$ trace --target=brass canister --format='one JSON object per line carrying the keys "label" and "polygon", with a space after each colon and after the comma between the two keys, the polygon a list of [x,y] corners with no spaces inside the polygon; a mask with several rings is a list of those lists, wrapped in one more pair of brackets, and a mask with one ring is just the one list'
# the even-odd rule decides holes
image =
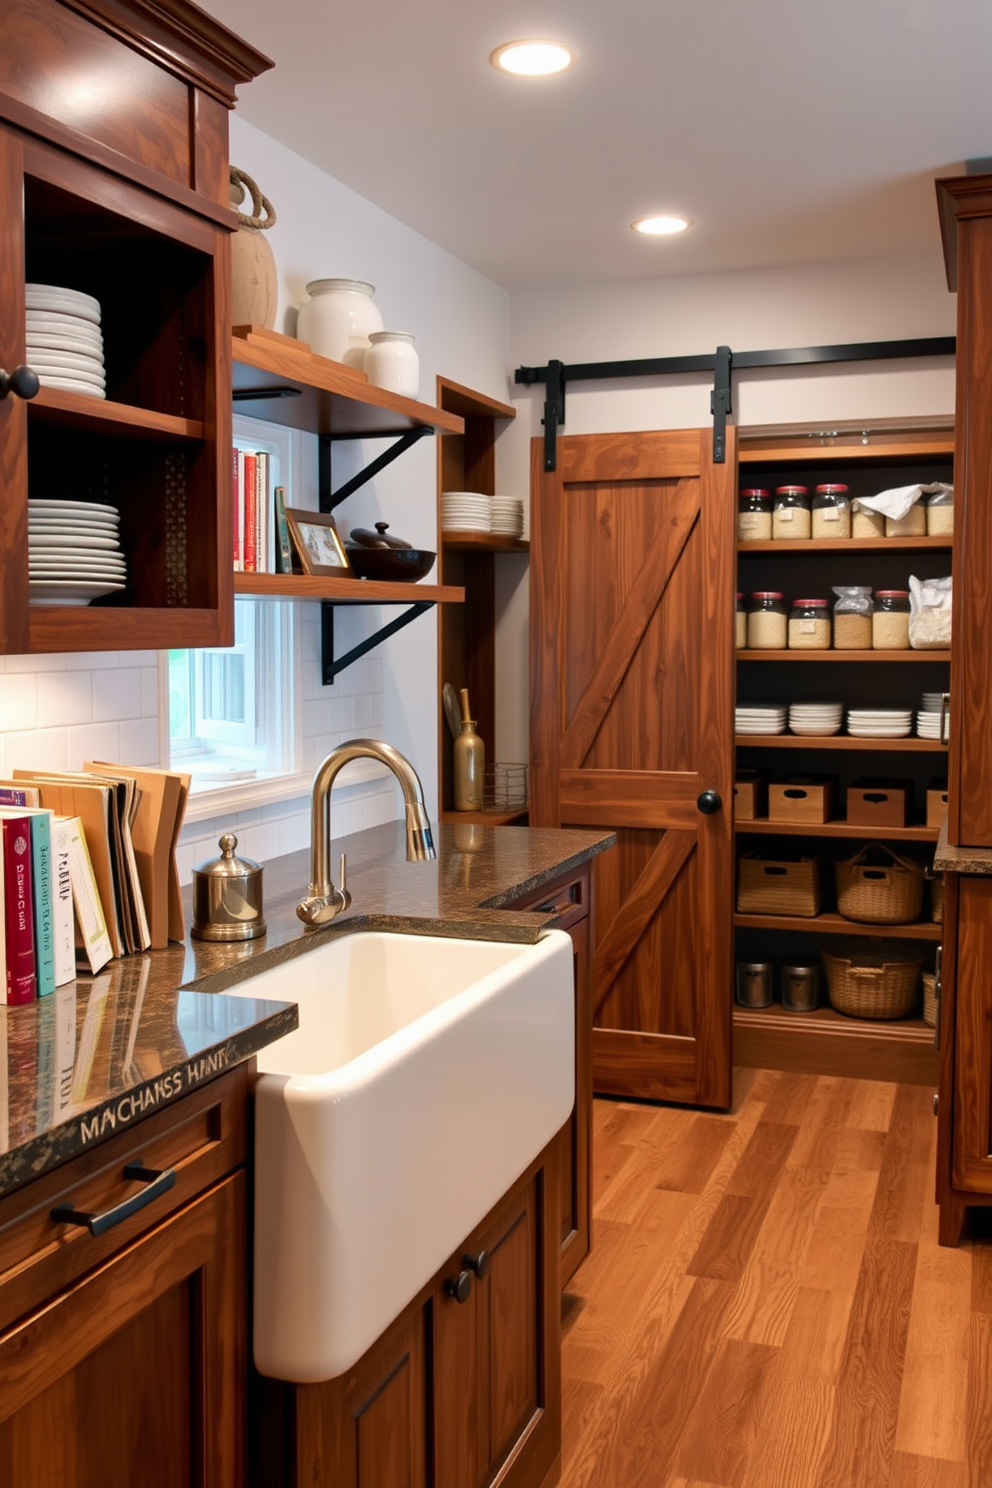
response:
{"label": "brass canister", "polygon": [[211,941],[229,941],[248,940],[265,935],[266,929],[263,913],[263,868],[254,861],[236,856],[237,836],[226,832],[219,840],[222,856],[199,864],[192,871],[193,895],[193,921],[191,933],[194,938]]}

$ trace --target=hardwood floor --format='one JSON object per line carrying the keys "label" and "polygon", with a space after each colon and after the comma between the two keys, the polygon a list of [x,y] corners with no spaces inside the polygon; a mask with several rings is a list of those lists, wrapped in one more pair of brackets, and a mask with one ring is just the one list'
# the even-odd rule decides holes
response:
{"label": "hardwood floor", "polygon": [[596,1100],[594,1250],[573,1279],[564,1304],[564,1488],[989,1488],[992,1483],[992,1241],[967,1243],[956,1251],[938,1247],[933,1185],[935,1128],[929,1088],[751,1070],[736,1070],[734,1108],[730,1115]]}

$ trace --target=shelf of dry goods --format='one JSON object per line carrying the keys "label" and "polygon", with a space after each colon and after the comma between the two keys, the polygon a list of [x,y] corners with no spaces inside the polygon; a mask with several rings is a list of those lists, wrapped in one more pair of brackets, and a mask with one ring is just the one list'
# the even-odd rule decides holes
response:
{"label": "shelf of dry goods", "polygon": [[943,925],[930,921],[921,921],[900,925],[872,925],[849,920],[836,913],[823,913],[814,917],[747,914],[735,913],[733,920],[735,926],[744,929],[765,929],[817,934],[941,941],[943,932]]}
{"label": "shelf of dry goods", "polygon": [[912,552],[945,551],[953,548],[953,535],[946,536],[858,539],[858,538],[827,540],[817,539],[795,540],[765,540],[743,541],[738,543],[738,553],[744,555],[751,553],[829,554],[834,553],[907,551]]}
{"label": "shelf of dry goods", "polygon": [[799,736],[788,734],[766,735],[744,734],[735,736],[735,745],[739,748],[777,748],[831,750],[849,750],[891,752],[939,752],[946,753],[948,746],[940,741],[915,737],[893,738],[862,738],[845,735],[821,736]]}
{"label": "shelf of dry goods", "polygon": [[853,662],[857,663],[874,662],[879,663],[902,662],[929,663],[949,663],[951,658],[950,650],[818,650],[793,649],[789,650],[754,650],[743,648],[736,651],[737,660],[748,662]]}
{"label": "shelf of dry goods", "polygon": [[735,820],[734,826],[738,836],[747,834],[770,835],[789,835],[809,837],[827,837],[903,841],[930,842],[936,843],[940,834],[938,828],[929,828],[924,825],[896,826],[883,827],[859,825],[840,820],[821,824],[773,821],[766,818],[751,820]]}

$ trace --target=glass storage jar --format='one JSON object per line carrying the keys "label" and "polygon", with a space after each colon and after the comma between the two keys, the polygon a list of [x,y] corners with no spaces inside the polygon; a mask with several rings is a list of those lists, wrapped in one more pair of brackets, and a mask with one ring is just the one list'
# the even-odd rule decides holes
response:
{"label": "glass storage jar", "polygon": [[847,486],[843,484],[823,484],[816,487],[812,507],[812,538],[829,540],[844,539],[851,537],[851,507]]}
{"label": "glass storage jar", "polygon": [[852,537],[856,539],[876,539],[885,537],[885,524],[886,520],[883,514],[870,509],[864,509],[859,506],[853,511],[852,520]]}
{"label": "glass storage jar", "polygon": [[788,623],[788,649],[830,649],[832,636],[829,603],[826,599],[797,599],[792,602]]}
{"label": "glass storage jar", "polygon": [[897,519],[889,517],[885,517],[885,534],[886,538],[899,537],[914,537],[925,536],[927,532],[927,521],[926,510],[923,500],[917,500],[903,517]]}
{"label": "glass storage jar", "polygon": [[872,643],[874,649],[895,650],[909,649],[909,632],[910,604],[908,591],[876,591],[875,607],[872,619]]}
{"label": "glass storage jar", "polygon": [[758,488],[748,488],[740,491],[738,506],[738,540],[743,541],[769,540],[772,535],[772,501],[769,491]]}
{"label": "glass storage jar", "polygon": [[926,510],[927,532],[929,536],[945,536],[953,534],[954,521],[953,490],[935,492],[926,500]]}
{"label": "glass storage jar", "polygon": [[744,593],[738,592],[736,596],[735,635],[735,643],[737,649],[747,648],[747,611]]}
{"label": "glass storage jar", "polygon": [[872,614],[873,610],[872,591],[869,587],[834,587],[834,593],[838,596],[833,615],[833,648],[843,650],[872,650]]}
{"label": "glass storage jar", "polygon": [[763,591],[751,594],[747,622],[747,640],[749,649],[787,650],[787,617],[783,593],[774,591]]}
{"label": "glass storage jar", "polygon": [[796,540],[809,539],[811,534],[811,515],[808,488],[796,485],[789,485],[776,488],[773,507],[772,536],[775,540]]}

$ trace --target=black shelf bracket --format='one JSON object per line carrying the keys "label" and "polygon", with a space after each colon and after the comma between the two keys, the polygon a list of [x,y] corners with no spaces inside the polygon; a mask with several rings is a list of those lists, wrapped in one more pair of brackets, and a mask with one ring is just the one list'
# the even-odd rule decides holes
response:
{"label": "black shelf bracket", "polygon": [[344,437],[376,437],[367,435],[345,436],[319,435],[318,462],[318,482],[319,508],[321,512],[330,513],[349,496],[359,489],[425,436],[434,434],[434,429],[428,425],[420,425],[406,431],[390,446],[336,491],[331,490],[331,447],[333,439]]}
{"label": "black shelf bracket", "polygon": [[[332,601],[323,601],[321,605],[322,685],[331,685],[338,674],[434,606],[435,601],[415,601],[401,614],[339,658],[334,655],[334,611],[336,607]],[[353,604],[397,604],[405,601],[386,601],[381,600],[349,601],[349,607]]]}
{"label": "black shelf bracket", "polygon": [[726,457],[726,426],[732,411],[732,372],[757,368],[799,366],[848,361],[893,360],[955,355],[955,337],[935,337],[904,340],[733,353],[728,346],[720,346],[714,355],[635,359],[566,365],[559,360],[550,360],[544,367],[518,366],[514,381],[520,385],[545,384],[544,425],[544,470],[552,473],[556,468],[558,431],[565,423],[565,387],[567,382],[650,376],[688,375],[709,372],[715,375],[710,407],[714,420],[714,462],[723,463]]}

